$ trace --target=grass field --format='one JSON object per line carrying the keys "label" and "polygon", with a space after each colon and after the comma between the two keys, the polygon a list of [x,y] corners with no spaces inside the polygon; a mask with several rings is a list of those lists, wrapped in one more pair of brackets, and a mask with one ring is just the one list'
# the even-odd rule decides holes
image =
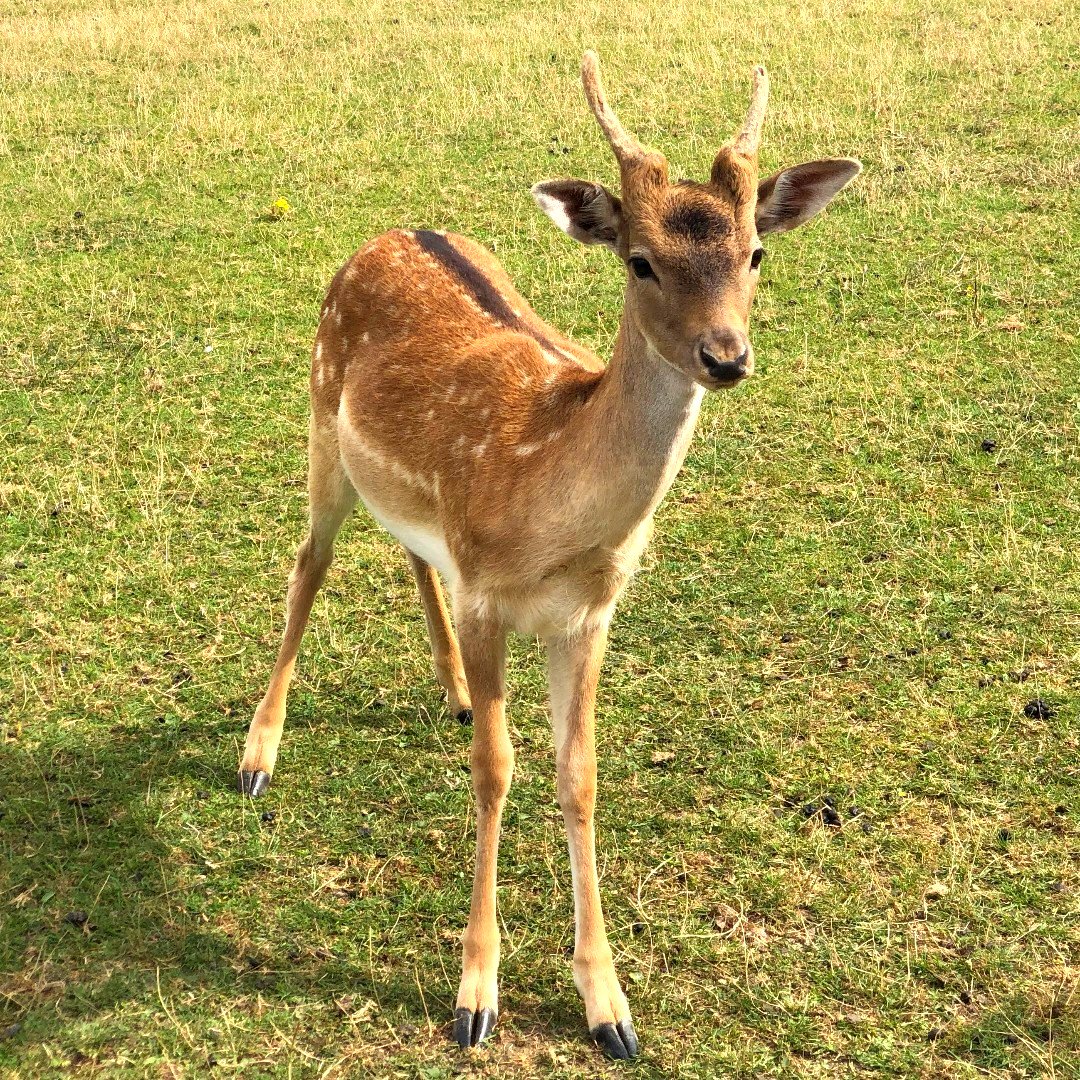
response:
{"label": "grass field", "polygon": [[305,524],[306,360],[324,285],[362,241],[395,224],[454,228],[492,245],[539,312],[606,355],[618,322],[622,271],[605,252],[572,245],[531,204],[530,184],[560,173],[614,182],[615,164],[584,106],[576,72],[584,46],[599,50],[614,103],[629,128],[670,156],[673,174],[699,176],[744,113],[752,63],[766,62],[774,82],[763,167],[825,155],[859,156],[865,174],[812,226],[771,240],[756,311],[757,375],[739,390],[710,397],[686,467],[657,517],[656,540],[615,621],[599,699],[601,881],[614,951],[644,1045],[633,1075],[693,1077],[1080,1077],[1080,34],[1080,12],[1070,0],[658,3],[596,6],[552,0],[140,4],[3,0],[0,24],[0,1076],[571,1077],[611,1071],[588,1043],[568,958],[573,916],[538,647],[512,645],[510,719],[518,757],[501,858],[501,1020],[490,1048],[465,1056],[448,1042],[473,857],[466,732],[445,712],[430,668],[421,610],[401,551],[362,514],[347,527],[305,643],[273,789],[257,804],[231,791],[238,752],[279,643],[285,579]]}

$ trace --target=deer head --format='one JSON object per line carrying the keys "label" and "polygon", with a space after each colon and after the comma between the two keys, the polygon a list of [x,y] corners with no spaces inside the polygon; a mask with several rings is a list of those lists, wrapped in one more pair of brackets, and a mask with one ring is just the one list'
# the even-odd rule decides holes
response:
{"label": "deer head", "polygon": [[590,51],[583,57],[582,76],[586,99],[620,166],[620,195],[596,183],[571,178],[544,182],[531,189],[538,204],[561,229],[582,243],[605,245],[627,265],[624,320],[629,319],[654,355],[708,389],[731,387],[753,372],[753,350],[749,340],[749,313],[758,280],[764,234],[792,229],[813,217],[862,169],[853,159],[822,159],[784,169],[763,180],[758,176],[758,150],[768,95],[768,77],[763,67],[754,68],[751,104],[741,130],[717,152],[708,182],[669,182],[666,158],[645,148],[625,130],[605,98],[596,54]]}

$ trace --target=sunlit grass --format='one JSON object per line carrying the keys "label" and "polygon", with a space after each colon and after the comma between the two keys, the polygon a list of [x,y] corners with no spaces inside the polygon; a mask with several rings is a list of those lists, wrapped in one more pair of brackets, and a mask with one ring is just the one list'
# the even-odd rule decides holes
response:
{"label": "sunlit grass", "polygon": [[[616,169],[584,106],[575,74],[583,47],[599,50],[614,103],[629,128],[670,155],[673,175],[700,175],[745,108],[750,65],[765,61],[774,83],[763,156],[768,169],[818,155],[859,156],[866,172],[814,225],[771,242],[755,320],[759,373],[737,392],[710,397],[687,466],[657,517],[656,540],[616,619],[600,697],[600,853],[612,941],[643,1040],[643,1076],[1077,1076],[1078,743],[1080,487],[1079,14],[1066,0],[1010,3],[633,4],[93,4],[75,2],[0,7],[0,620],[0,1073],[17,1077],[245,1074],[311,1076],[589,1075],[597,1069],[569,968],[572,909],[537,647],[514,644],[510,717],[519,756],[501,861],[502,1014],[495,1044],[470,1064],[447,1044],[472,864],[466,736],[439,702],[414,588],[398,549],[362,515],[347,528],[303,652],[273,791],[258,805],[230,792],[239,747],[280,638],[284,581],[304,525],[307,354],[323,287],[364,239],[396,224],[455,228],[491,245],[541,313],[605,354],[619,322],[620,270],[604,253],[571,245],[533,208],[528,188],[562,173],[613,182]],[[1048,719],[1024,715],[1034,698],[1052,707]]]}

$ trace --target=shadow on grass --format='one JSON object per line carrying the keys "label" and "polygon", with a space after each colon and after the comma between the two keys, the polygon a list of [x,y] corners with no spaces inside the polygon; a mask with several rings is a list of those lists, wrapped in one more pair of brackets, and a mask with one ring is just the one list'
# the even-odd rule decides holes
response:
{"label": "shadow on grass", "polygon": [[[242,720],[224,717],[199,724],[155,718],[111,725],[89,722],[83,730],[56,729],[33,745],[0,747],[0,855],[5,916],[0,926],[0,1065],[48,1042],[50,1056],[78,1060],[123,1046],[169,1041],[167,1028],[188,1039],[222,1007],[258,1012],[315,1003],[327,1013],[339,999],[375,999],[383,1017],[399,1017],[419,1027],[431,1009],[436,1025],[443,1020],[428,991],[427,1005],[417,985],[440,987],[446,979],[432,950],[417,949],[407,976],[388,956],[364,969],[351,954],[311,943],[303,929],[277,936],[272,947],[252,943],[289,924],[288,905],[310,901],[294,870],[283,869],[294,855],[265,860],[268,839],[259,804],[245,806],[235,790],[232,745]],[[283,899],[268,925],[261,924],[260,911],[277,896]],[[373,936],[385,930],[380,913],[372,911],[365,929]],[[403,722],[388,711],[376,718],[379,724]]]}
{"label": "shadow on grass", "polygon": [[1075,1002],[1075,984],[1065,977],[1059,987],[1051,991],[1014,993],[984,1013],[973,1023],[959,1024],[946,1040],[942,1051],[955,1059],[984,1070],[1004,1070],[1015,1064],[1018,1053],[1046,1075],[1054,1074],[1054,1060],[1076,1059],[1080,1048],[1080,1009]]}

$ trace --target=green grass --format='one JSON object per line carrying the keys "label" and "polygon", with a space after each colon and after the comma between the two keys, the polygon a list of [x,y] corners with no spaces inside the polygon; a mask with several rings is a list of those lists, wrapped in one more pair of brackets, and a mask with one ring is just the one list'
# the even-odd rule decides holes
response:
{"label": "green grass", "polygon": [[[582,1076],[608,1070],[588,1044],[568,958],[572,910],[537,646],[514,644],[510,717],[519,759],[501,858],[502,1016],[491,1049],[465,1058],[447,1043],[472,866],[466,734],[445,712],[430,669],[422,617],[401,553],[361,514],[346,530],[305,644],[272,794],[253,806],[230,791],[238,751],[279,642],[285,577],[303,531],[307,358],[323,287],[363,240],[395,224],[453,228],[491,244],[541,313],[605,354],[618,324],[621,271],[604,253],[571,245],[531,205],[529,185],[558,173],[612,181],[616,170],[575,82],[582,48],[598,48],[614,103],[629,128],[670,155],[673,174],[699,175],[745,111],[750,65],[764,60],[774,80],[764,166],[850,153],[867,167],[859,182],[810,227],[771,242],[755,318],[759,373],[738,391],[710,397],[685,470],[657,516],[656,539],[616,618],[599,700],[601,881],[618,965],[645,1047],[634,1075],[696,1077],[1080,1077],[1080,810],[1076,690],[1080,680],[1080,16],[1070,0],[698,4],[310,3],[140,5],[7,2],[0,11],[0,1067],[2,1076]],[[802,813],[829,795],[844,815],[840,830]],[[1023,714],[1037,696],[1055,709],[1045,720]],[[277,221],[268,208],[283,196],[295,210]]]}

